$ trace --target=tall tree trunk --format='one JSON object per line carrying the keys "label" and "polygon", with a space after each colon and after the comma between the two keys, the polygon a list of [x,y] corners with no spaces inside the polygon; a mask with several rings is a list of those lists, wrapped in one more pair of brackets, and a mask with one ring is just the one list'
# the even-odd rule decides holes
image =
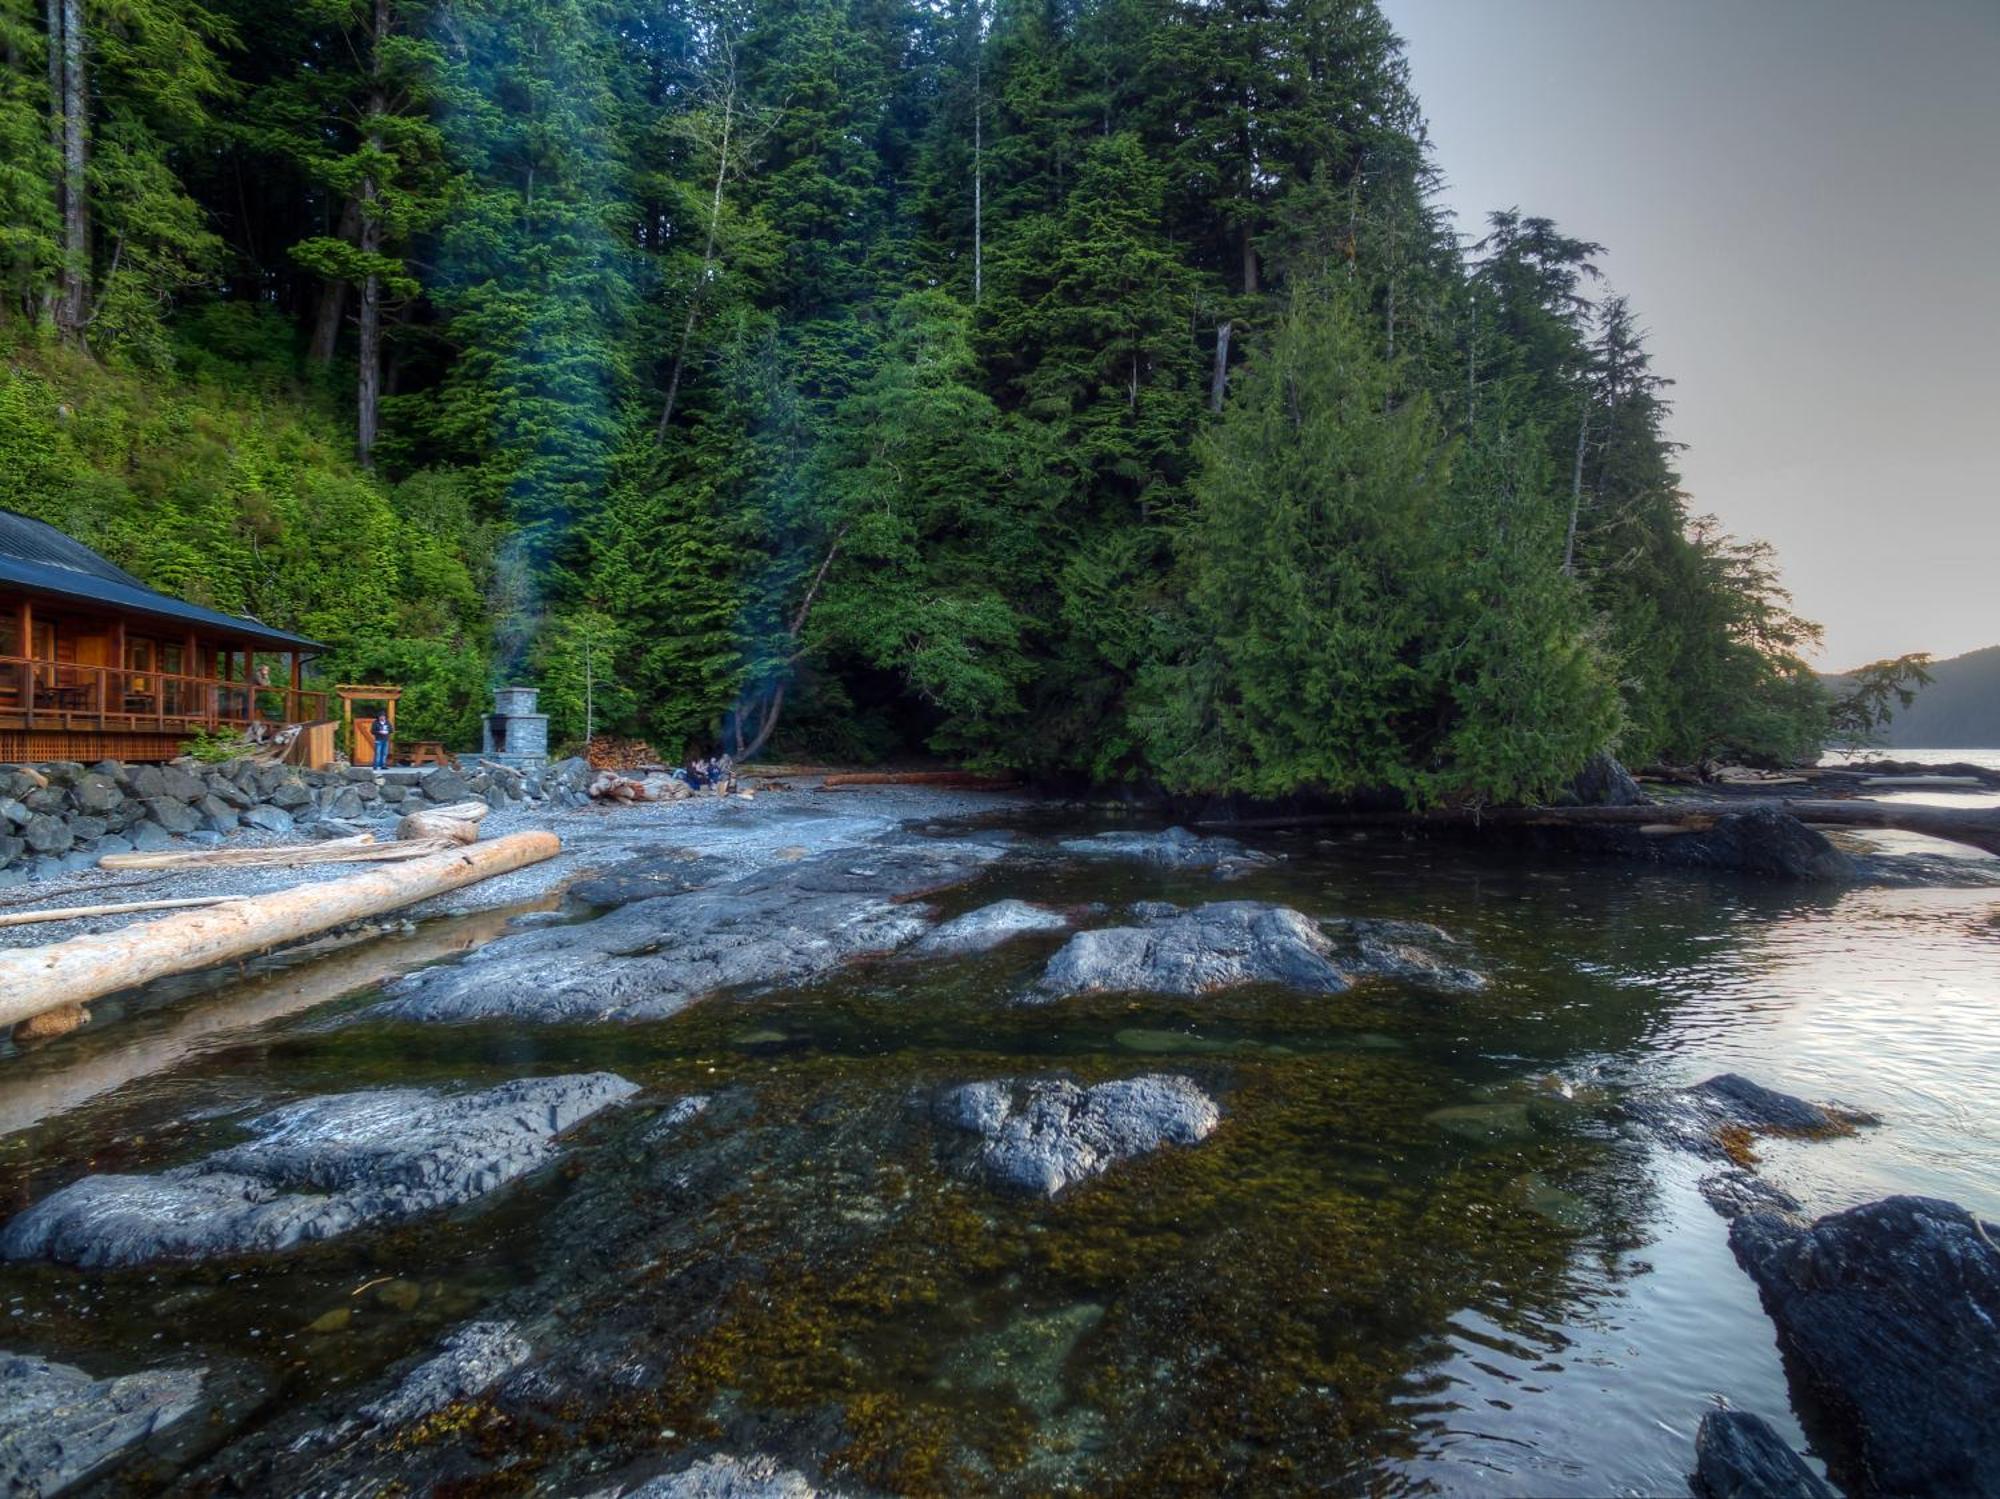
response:
{"label": "tall tree trunk", "polygon": [[[345,277],[332,277],[323,284],[316,313],[314,330],[309,349],[309,357],[313,362],[323,366],[331,362],[337,350],[339,335],[344,321],[350,288]],[[349,196],[344,201],[336,235],[342,242],[355,243],[360,229],[360,204],[357,196]]]}
{"label": "tall tree trunk", "polygon": [[690,294],[686,316],[671,371],[661,416],[656,428],[656,441],[664,441],[675,408],[688,354],[715,261],[721,203],[728,165],[736,87],[732,52],[731,72],[724,98],[724,116],[703,255],[697,281]]}
{"label": "tall tree trunk", "polygon": [[[974,65],[974,165],[973,198],[974,214],[973,285],[975,307],[981,302],[983,287],[983,107],[980,56],[976,51]],[[983,48],[983,38],[976,40],[976,46]]]}
{"label": "tall tree trunk", "polygon": [[1233,320],[1225,319],[1218,325],[1214,364],[1211,382],[1210,405],[1212,413],[1220,413],[1223,407],[1226,390],[1228,367],[1228,353],[1233,327]]}
{"label": "tall tree trunk", "polygon": [[1573,460],[1571,500],[1562,572],[1573,577],[1575,569],[1575,550],[1579,526],[1582,491],[1582,478],[1590,415],[1590,405],[1587,398],[1579,422]]}
{"label": "tall tree trunk", "polygon": [[[361,282],[358,324],[357,445],[359,460],[364,468],[372,468],[374,447],[378,436],[382,369],[381,337],[382,289],[380,277],[371,267]],[[372,153],[381,153],[384,144],[379,123],[388,106],[380,84],[384,50],[392,19],[390,0],[376,0],[372,68],[378,84],[369,101],[367,145]],[[371,173],[361,182],[358,247],[365,258],[380,255],[384,237],[378,182]]]}
{"label": "tall tree trunk", "polygon": [[57,328],[66,343],[81,345],[89,317],[90,287],[90,242],[86,179],[88,114],[85,31],[82,0],[47,0],[51,139],[57,158],[56,196],[60,221],[61,262],[52,308]]}

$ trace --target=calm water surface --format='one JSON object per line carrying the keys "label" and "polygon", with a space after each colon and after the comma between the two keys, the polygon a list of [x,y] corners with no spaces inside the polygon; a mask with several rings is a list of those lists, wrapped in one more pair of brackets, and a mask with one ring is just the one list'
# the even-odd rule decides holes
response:
{"label": "calm water surface", "polygon": [[[836,1482],[909,1492],[1682,1493],[1700,1415],[1719,1398],[1770,1417],[1796,1444],[1814,1436],[1794,1411],[1753,1287],[1694,1187],[1703,1167],[1630,1135],[1613,1106],[1628,1089],[1694,1082],[1720,1071],[1879,1113],[1884,1126],[1851,1139],[1764,1149],[1765,1170],[1817,1215],[1891,1192],[1945,1196],[2000,1217],[2000,894],[1992,889],[1807,892],[1619,865],[1534,863],[1383,836],[1271,838],[1277,868],[1221,888],[1201,878],[1039,860],[1006,866],[947,900],[950,911],[1012,894],[1057,902],[1263,898],[1318,914],[1433,920],[1493,977],[1487,992],[1448,998],[1384,985],[1311,1000],[1264,990],[1194,1001],[1097,997],[1029,1011],[1008,1005],[1052,945],[1024,943],[977,961],[883,963],[835,982],[700,1005],[672,1021],[626,1028],[420,1028],[371,1019],[362,992],[281,1016],[246,1036],[200,1041],[168,1072],[111,1088],[56,1119],[0,1140],[9,1211],[86,1171],[148,1168],[187,1159],[230,1137],[246,1111],[307,1093],[386,1081],[480,1083],[536,1072],[612,1067],[648,1087],[647,1108],[585,1129],[562,1167],[447,1221],[365,1236],[276,1261],[89,1276],[45,1267],[0,1268],[1,1347],[59,1355],[101,1372],[196,1359],[247,1393],[225,1420],[239,1436],[373,1392],[394,1363],[482,1307],[528,1317],[601,1274],[593,1316],[631,1318],[651,1297],[631,1265],[709,1255],[785,1267],[690,1345],[661,1336],[679,1416],[593,1441],[656,1444],[664,1453],[754,1418],[779,1450],[817,1456]],[[1055,1204],[988,1194],[940,1165],[936,1136],[910,1101],[936,1083],[1063,1070],[1088,1079],[1171,1067],[1210,1087],[1226,1117],[1203,1146],[1116,1170]],[[659,1154],[740,1148],[722,1121],[664,1147],[640,1141],[652,1108],[690,1091],[731,1091],[747,1100],[757,1143],[716,1196],[658,1195]],[[569,1493],[575,1458],[523,1451],[520,1485]],[[75,1039],[75,1055],[112,1058],[120,1040],[108,1026]],[[131,1040],[171,1028],[176,1009],[123,1021]],[[662,1299],[663,1328],[688,1309]]]}

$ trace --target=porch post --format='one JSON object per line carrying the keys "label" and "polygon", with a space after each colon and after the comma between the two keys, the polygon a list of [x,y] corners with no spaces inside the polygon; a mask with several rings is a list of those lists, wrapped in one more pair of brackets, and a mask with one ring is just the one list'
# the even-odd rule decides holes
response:
{"label": "porch post", "polygon": [[34,725],[34,708],[35,686],[33,661],[34,657],[33,612],[31,599],[24,595],[19,606],[19,626],[22,656],[25,663],[21,668],[21,699],[26,726],[31,729]]}
{"label": "porch post", "polygon": [[291,695],[287,717],[289,722],[304,723],[302,696],[302,654],[296,649],[290,654],[290,689]]}

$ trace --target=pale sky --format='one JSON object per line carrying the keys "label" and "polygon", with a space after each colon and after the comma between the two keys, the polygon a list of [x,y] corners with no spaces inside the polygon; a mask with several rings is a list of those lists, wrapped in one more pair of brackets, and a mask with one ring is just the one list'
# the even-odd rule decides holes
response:
{"label": "pale sky", "polygon": [[1729,530],[1774,541],[1800,610],[1827,628],[1822,664],[1837,668],[1917,649],[1943,657],[2000,642],[2000,0],[1381,0],[1402,37],[1460,231],[1478,231],[1489,208],[1517,206],[1605,247],[1606,284],[1626,293],[1649,333],[1657,371],[1675,380],[1672,430],[1694,510],[1717,512]]}

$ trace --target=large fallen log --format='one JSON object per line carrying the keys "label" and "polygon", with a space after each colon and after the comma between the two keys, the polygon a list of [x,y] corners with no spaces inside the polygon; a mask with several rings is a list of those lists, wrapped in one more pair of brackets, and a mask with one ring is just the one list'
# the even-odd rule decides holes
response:
{"label": "large fallen log", "polygon": [[[107,855],[99,860],[100,869],[136,869],[285,866],[402,861],[432,854],[466,840],[457,836],[402,839],[386,843],[376,843],[372,833],[314,844],[186,850]],[[477,824],[458,824],[476,831]]]}
{"label": "large fallen log", "polygon": [[0,928],[85,918],[153,912],[170,909],[203,907],[221,904],[242,897],[234,896],[210,896],[139,901],[68,907],[58,907],[0,913]]}
{"label": "large fallen log", "polygon": [[1438,809],[1422,812],[1372,811],[1330,812],[1202,821],[1198,826],[1219,829],[1243,829],[1372,825],[1542,827],[1634,826],[1649,830],[1672,827],[1696,830],[1712,826],[1718,818],[1761,810],[1785,814],[1812,825],[1890,829],[1917,833],[2000,854],[2000,808],[1956,808],[1863,800],[1782,799],[1688,800],[1621,806]]}
{"label": "large fallen log", "polygon": [[913,786],[968,790],[1007,789],[1018,785],[1018,778],[1010,773],[991,774],[956,770],[898,772],[845,772],[826,775],[822,782],[822,789],[833,790],[865,786]]}
{"label": "large fallen log", "polygon": [[167,976],[221,964],[546,860],[560,852],[560,839],[548,832],[527,832],[415,859],[400,865],[330,881],[303,885],[202,910],[190,911],[42,947],[0,951],[0,1025],[12,1025],[50,1010],[76,1005]]}

